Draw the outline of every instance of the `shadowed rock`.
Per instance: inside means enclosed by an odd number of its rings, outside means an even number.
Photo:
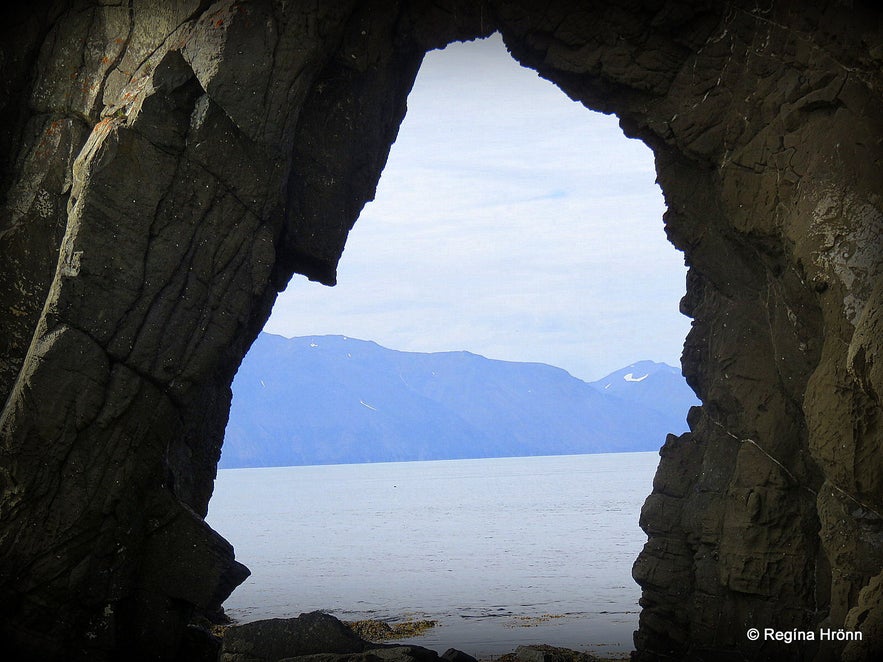
[[[313,662],[370,662],[379,660],[391,662],[436,662],[440,657],[434,652],[418,646],[378,645],[360,638],[337,619],[321,612],[311,612],[292,619],[270,619],[227,628],[220,656],[220,662],[281,662],[285,660],[309,660]]]
[[[522,645],[517,647],[514,655],[516,662],[599,662],[598,658],[592,655],[563,648],[546,645],[538,645],[526,646]]]

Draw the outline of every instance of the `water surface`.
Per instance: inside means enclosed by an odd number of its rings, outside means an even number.
[[[640,507],[649,492],[658,457],[656,453],[615,454],[220,470],[207,521],[235,546],[237,556],[254,574],[224,604],[229,615],[240,621],[293,616],[319,608],[344,620],[415,617],[439,620],[440,626],[412,641],[441,652],[452,646],[477,656],[509,652],[521,643],[545,643],[603,654],[632,650],[632,634],[637,626],[639,589],[630,577],[631,567],[646,538],[637,525]]]

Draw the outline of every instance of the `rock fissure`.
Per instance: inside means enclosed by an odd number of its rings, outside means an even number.
[[[777,466],[781,469],[784,474],[791,480],[793,485],[804,489],[817,498],[818,493],[811,488],[801,483],[788,469],[784,464],[774,457],[762,447],[755,440],[748,438],[742,438],[732,433],[722,424],[718,421],[713,421],[715,425],[722,429],[725,434],[741,444],[750,444]]]
[[[118,50],[114,58],[109,58],[105,55],[102,59],[103,63],[106,59],[107,68],[102,74],[101,80],[97,87],[96,96],[96,104],[100,104],[104,98],[107,85],[110,78],[113,73],[119,66],[123,58],[129,47],[135,24],[133,7],[129,4],[128,8],[128,29],[125,36],[115,40]]]
[[[141,60],[136,63],[129,75],[134,77],[133,73],[143,70],[153,58],[160,54],[171,51],[179,51],[182,44],[187,38],[187,33],[194,23],[208,7],[209,3],[204,0],[200,0],[193,12],[169,30],[169,36],[151,50],[147,52],[143,55]],[[129,8],[133,18],[132,22],[134,26],[134,6]],[[125,42],[123,50],[124,52],[129,43]]]

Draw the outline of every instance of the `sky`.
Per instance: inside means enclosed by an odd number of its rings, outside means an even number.
[[[393,350],[425,352],[465,350],[496,359],[545,363],[561,367],[580,379],[592,381],[639,360],[649,359],[677,366],[690,320],[677,311],[685,289],[684,257],[667,241],[663,229],[664,200],[656,183],[652,152],[640,141],[625,138],[615,117],[592,112],[511,58],[497,34],[487,40],[455,44],[427,54],[408,100],[408,111],[381,178],[374,202],[367,204],[350,234],[339,266],[337,286],[328,288],[296,275],[278,299],[264,330],[287,337],[334,334],[374,341]]]

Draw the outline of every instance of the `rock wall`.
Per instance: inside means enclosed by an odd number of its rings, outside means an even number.
[[[583,2],[527,0],[291,3],[266,0],[89,2],[44,0],[1,10],[0,94],[0,320],[0,632],[21,659],[175,659],[193,648],[193,614],[215,609],[247,573],[224,541],[203,523],[229,407],[231,377],[293,271],[330,285],[348,232],[376,185],[425,51],[500,30],[514,57],[592,109],[617,113],[625,132],[650,144],[667,204],[666,230],[691,267],[683,310],[695,320],[683,354],[683,370],[704,403],[690,415],[691,433],[668,440],[640,522],[650,538],[633,571],[644,592],[636,659],[866,659],[883,648],[883,481],[880,477],[883,314],[882,30],[880,10],[834,2]],[[749,627],[782,629],[860,628],[863,642],[751,642]]]

